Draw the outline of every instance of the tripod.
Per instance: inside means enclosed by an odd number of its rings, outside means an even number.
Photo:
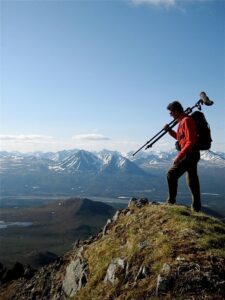
[[[171,129],[176,125],[177,125],[178,121],[176,118],[175,120],[173,120],[168,124],[168,128],[166,129],[162,128],[164,129],[161,130],[149,140],[133,154],[133,156],[135,155],[141,150],[145,147],[145,150],[152,147],[156,142],[160,139]],[[205,92],[201,92],[200,95],[201,98],[194,106],[190,107],[189,107],[183,112],[186,113],[188,116],[191,112],[192,114],[193,109],[196,108],[201,111],[201,105],[205,104],[205,105],[209,106],[213,104],[213,101],[209,100]]]

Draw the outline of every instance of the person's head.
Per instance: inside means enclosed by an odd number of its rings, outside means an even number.
[[[175,101],[174,101],[170,103],[169,104],[167,107],[167,108],[169,111],[171,116],[175,119],[179,117],[184,111],[184,110],[181,104],[179,103],[181,102]]]

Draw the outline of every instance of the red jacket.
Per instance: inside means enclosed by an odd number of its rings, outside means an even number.
[[[178,123],[179,123],[177,131],[171,130],[169,131],[170,135],[176,139],[179,143],[181,150],[177,156],[179,159],[183,159],[196,143],[197,141],[197,132],[195,123],[193,119],[184,113],[178,119]]]

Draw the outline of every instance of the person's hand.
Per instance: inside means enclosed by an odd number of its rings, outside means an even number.
[[[162,128],[167,132],[171,129],[169,125],[167,124]]]

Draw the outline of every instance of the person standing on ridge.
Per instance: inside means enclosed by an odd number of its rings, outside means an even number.
[[[176,121],[177,119],[178,127],[177,132],[170,128],[168,124],[164,125],[164,130],[168,131],[171,136],[177,140],[176,145],[179,152],[174,161],[172,166],[169,170],[167,174],[167,178],[169,193],[168,199],[165,201],[169,204],[175,204],[176,200],[178,184],[178,179],[187,171],[186,180],[192,194],[192,210],[197,212],[201,210],[200,188],[198,176],[197,171],[197,165],[200,159],[200,152],[195,145],[197,141],[197,131],[196,126],[194,120],[190,116],[186,115],[181,104],[177,101],[175,101],[166,106],[170,114]]]

